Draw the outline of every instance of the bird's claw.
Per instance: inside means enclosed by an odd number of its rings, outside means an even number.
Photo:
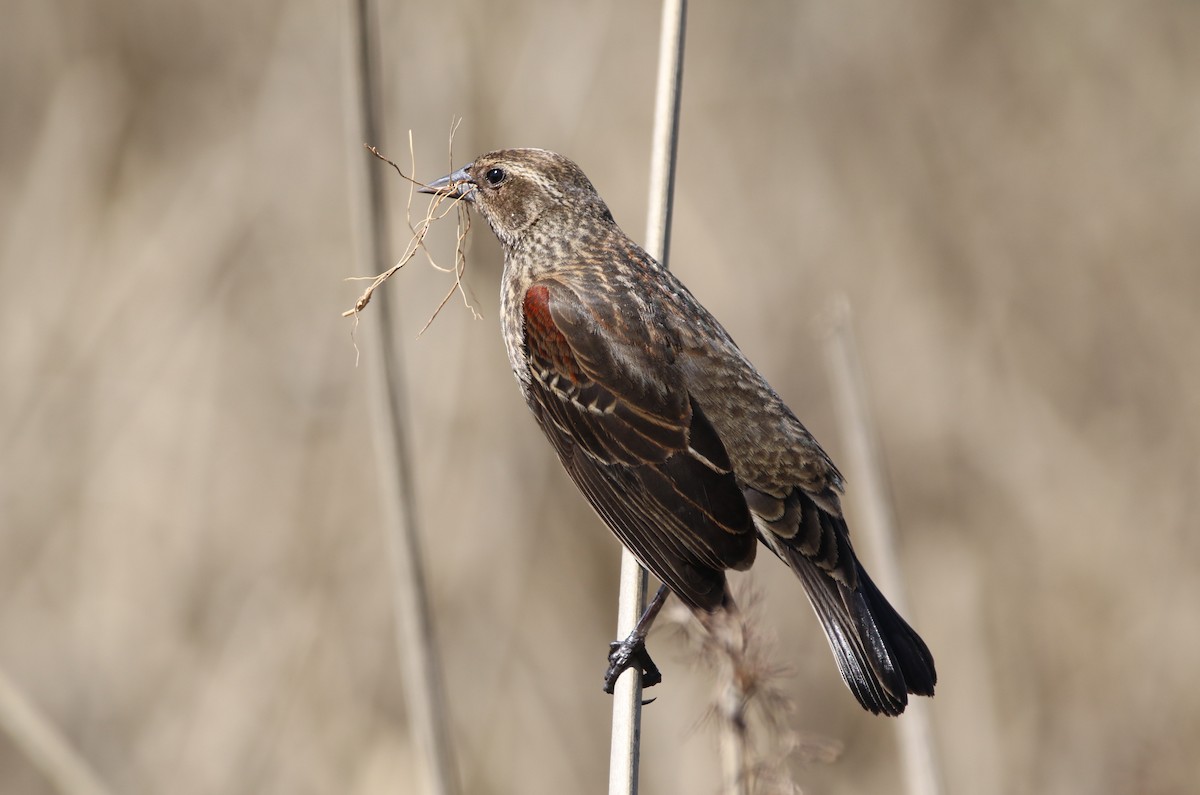
[[[610,644],[609,665],[604,678],[606,693],[613,694],[617,680],[626,669],[634,668],[639,672],[642,688],[654,686],[662,681],[662,674],[649,655],[645,645],[645,638],[633,632],[624,641],[615,641]]]

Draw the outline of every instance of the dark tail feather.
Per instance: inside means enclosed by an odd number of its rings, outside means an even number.
[[[799,576],[826,634],[843,680],[864,708],[874,713],[894,716],[902,713],[907,705],[907,694],[932,695],[937,680],[932,656],[922,640],[890,605],[859,565],[857,589],[852,589],[834,580],[802,554],[780,544],[790,566]]]
[[[897,612],[880,592],[861,565],[858,568],[859,593],[868,606],[875,624],[884,638],[893,660],[902,674],[907,692],[924,696],[933,696],[937,678],[933,657],[923,640]]]
[[[810,601],[826,635],[842,678],[855,697],[864,708],[876,714],[898,715],[903,712],[908,700],[902,677],[895,671],[881,673],[875,659],[878,653],[869,653],[860,637],[857,624],[851,617],[839,593],[837,584],[805,558],[795,553],[789,561],[804,585]]]

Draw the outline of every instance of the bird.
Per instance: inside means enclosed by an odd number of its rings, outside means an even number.
[[[613,644],[604,689],[608,690],[626,668],[637,668],[646,687],[662,679],[645,647],[645,633],[666,596],[672,592],[701,620],[735,608],[725,572],[750,568],[760,542],[796,573],[824,631],[843,681],[864,709],[876,714],[901,715],[911,694],[932,696],[937,679],[933,657],[923,640],[886,600],[855,555],[840,500],[845,480],[825,451],[713,316],[675,276],[620,229],[608,207],[582,169],[569,158],[543,149],[523,148],[487,152],[455,172],[421,187],[420,191],[471,203],[504,248],[500,315],[506,351],[522,395],[571,479],[605,524],[662,586],[630,637]]]

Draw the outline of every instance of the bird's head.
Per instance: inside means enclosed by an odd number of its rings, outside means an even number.
[[[481,155],[465,167],[422,188],[421,192],[458,198],[472,202],[506,248],[514,248],[538,226],[548,224],[586,225],[596,223],[613,224],[612,215],[583,171],[571,160],[552,152],[539,149],[506,149]]]

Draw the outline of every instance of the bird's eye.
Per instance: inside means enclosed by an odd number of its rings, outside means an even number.
[[[485,178],[489,185],[493,186],[497,186],[506,178],[506,172],[500,168],[490,168],[485,174]]]

